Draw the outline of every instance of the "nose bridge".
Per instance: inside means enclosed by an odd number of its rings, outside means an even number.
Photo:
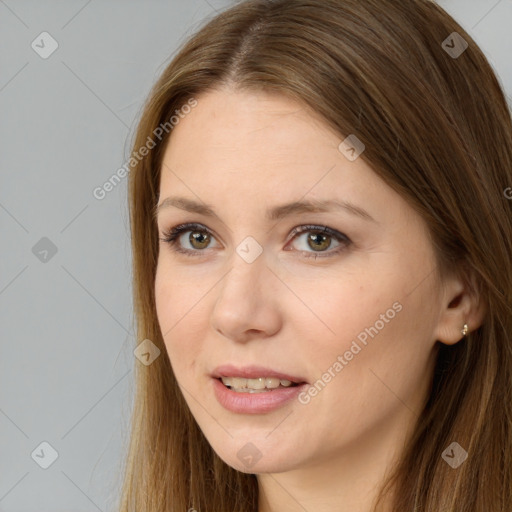
[[[265,331],[267,335],[276,331],[280,326],[279,312],[275,302],[275,295],[272,291],[271,274],[262,250],[257,255],[254,251],[255,246],[247,246],[241,242],[232,255],[229,271],[224,277],[218,290],[212,314],[212,323],[214,328],[225,336],[237,340],[245,339],[245,331]]]
[[[266,265],[265,257],[262,246],[259,250],[249,241],[243,241],[236,247],[231,260],[231,269],[226,276],[224,285],[221,287],[223,292],[232,293],[242,293],[243,296],[254,297],[264,288],[262,281],[268,278],[269,271]]]

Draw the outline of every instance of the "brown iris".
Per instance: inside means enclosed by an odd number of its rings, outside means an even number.
[[[327,249],[330,245],[330,237],[319,233],[313,233],[308,236],[308,245],[313,249],[318,249],[323,250]],[[312,241],[314,245],[310,245]]]
[[[210,241],[210,237],[208,233],[199,231],[192,231],[189,236],[189,240],[192,246],[197,249],[203,249],[208,246]]]

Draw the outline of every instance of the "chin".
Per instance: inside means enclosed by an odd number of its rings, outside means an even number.
[[[262,450],[257,449],[252,443],[248,442],[240,446],[238,445],[230,452],[226,454],[225,445],[222,451],[216,451],[217,455],[228,465],[239,472],[250,474],[277,473],[287,472],[293,469],[297,466],[289,461],[282,460],[283,456],[272,450],[272,455],[266,457]]]

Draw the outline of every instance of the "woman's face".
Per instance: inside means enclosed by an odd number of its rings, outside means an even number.
[[[159,204],[170,198],[182,198],[181,203],[168,201],[160,208],[157,219],[161,239],[178,224],[195,223],[176,235],[174,244],[161,240],[155,287],[158,319],[175,376],[196,421],[217,454],[232,467],[248,473],[281,472],[365,453],[376,458],[391,452],[417,417],[428,395],[435,358],[442,295],[432,247],[424,222],[402,197],[385,184],[359,156],[343,140],[303,106],[281,96],[223,90],[200,95],[197,106],[175,126],[163,159]],[[251,393],[229,390],[218,376],[252,377],[257,380],[225,381],[236,388],[280,385],[276,390]],[[321,212],[305,206],[281,208],[296,203],[324,204]],[[283,374],[305,384],[289,386]],[[268,213],[279,207],[279,216]]]

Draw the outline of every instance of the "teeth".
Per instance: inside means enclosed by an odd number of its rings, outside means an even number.
[[[233,391],[246,392],[258,392],[258,391],[275,389],[281,386],[284,387],[288,387],[292,385],[291,381],[284,379],[280,379],[273,377],[262,377],[254,379],[250,379],[235,377],[222,377],[221,379],[224,385],[229,386]]]

